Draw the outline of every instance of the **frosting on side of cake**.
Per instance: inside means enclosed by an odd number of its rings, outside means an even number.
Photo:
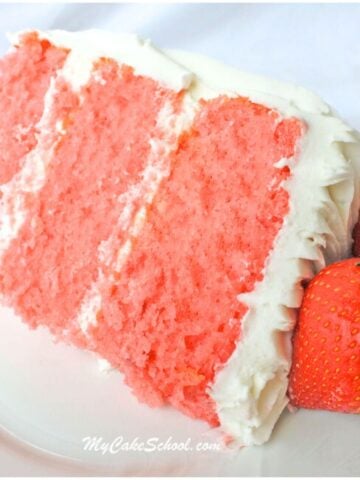
[[[222,428],[241,445],[262,444],[269,438],[275,423],[288,401],[286,395],[291,357],[290,334],[295,322],[295,309],[300,306],[303,292],[301,281],[312,277],[314,272],[329,262],[348,256],[350,252],[352,226],[356,222],[359,205],[359,186],[360,145],[356,134],[343,122],[331,114],[330,108],[314,95],[301,88],[284,85],[242,73],[197,55],[169,51],[170,56],[194,71],[204,82],[220,92],[224,86],[238,95],[246,95],[252,100],[275,108],[285,116],[303,119],[308,127],[303,139],[298,159],[294,158],[288,162],[293,174],[284,187],[289,191],[291,208],[277,239],[264,271],[264,278],[251,293],[239,295],[239,299],[250,307],[242,321],[242,338],[233,354],[218,374],[210,390],[215,401]],[[210,94],[208,89],[201,89],[201,83],[194,86],[193,95],[201,98]]]

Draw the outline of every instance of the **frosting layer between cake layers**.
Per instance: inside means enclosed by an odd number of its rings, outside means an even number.
[[[290,336],[302,295],[301,282],[327,263],[349,255],[351,233],[359,208],[359,144],[358,135],[333,114],[329,107],[306,90],[233,70],[206,58],[184,52],[160,51],[136,37],[94,31],[74,33],[56,31],[37,33],[41,42],[49,41],[67,61],[52,71],[41,118],[36,118],[36,142],[22,160],[20,171],[1,185],[0,253],[4,273],[0,277],[0,287],[6,301],[32,326],[46,324],[55,334],[98,353],[124,372],[137,396],[156,406],[167,401],[189,414],[219,425],[241,445],[260,444],[267,440],[286,403],[287,378],[291,360]],[[229,169],[231,154],[221,150],[221,144],[231,141],[243,158],[251,159],[253,168],[266,146],[259,141],[256,127],[275,149],[262,160],[273,177],[261,201],[273,202],[268,216],[257,217],[256,209],[250,210],[255,231],[264,236],[265,253],[252,247],[255,257],[247,262],[234,254],[236,243],[211,244],[230,223],[237,220],[229,197],[222,205],[224,214],[216,212],[217,182],[224,181],[233,196],[234,182],[242,170]],[[166,283],[167,275],[184,266],[183,271],[192,270],[190,279],[198,279],[188,292],[179,278]],[[168,384],[160,373],[160,361],[174,363],[171,374],[179,385]],[[201,257],[202,247],[211,260],[208,272],[202,270],[207,260],[200,260],[196,270],[190,251]],[[94,146],[88,139],[91,130],[104,153],[102,161],[95,159]],[[205,228],[210,219],[217,224],[204,232],[209,241],[197,237],[196,221]],[[176,359],[170,360],[172,343],[184,341]],[[192,196],[188,187],[194,179],[195,193],[208,172],[208,183]],[[158,293],[166,284],[171,294],[167,303]],[[206,324],[202,298],[208,299],[210,321]],[[224,172],[214,166],[220,154],[228,169]],[[221,118],[228,134],[216,129],[215,119]],[[189,153],[196,163],[187,178]],[[206,147],[214,163],[198,155]],[[61,310],[57,307],[66,288],[69,292]],[[13,44],[22,44],[26,35],[12,37]],[[210,271],[222,278],[206,283]],[[23,273],[21,283],[13,275],[14,268]],[[112,136],[114,121],[118,122],[118,138]],[[143,265],[153,270],[152,279],[145,275]],[[188,228],[188,236],[177,230],[171,225]],[[218,257],[230,266],[215,266]],[[156,277],[158,284],[150,294],[148,290]],[[176,298],[174,314],[167,307]],[[180,300],[190,307],[185,311],[179,308]],[[219,310],[213,299],[220,291]],[[170,247],[181,240],[177,250]],[[259,166],[254,175],[263,175]],[[184,208],[175,208],[179,199]],[[184,286],[180,293],[173,285]],[[153,329],[147,328],[154,317]],[[242,262],[242,271],[234,268]],[[255,125],[248,132],[245,125]]]

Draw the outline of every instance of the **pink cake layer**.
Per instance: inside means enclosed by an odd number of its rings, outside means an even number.
[[[248,309],[236,297],[241,293],[250,292],[261,278],[265,264],[289,208],[289,198],[283,184],[291,174],[289,167],[277,168],[279,160],[296,155],[303,128],[301,122],[294,118],[284,119],[275,111],[244,98],[219,97],[202,103],[191,127],[180,136],[173,152],[167,154],[168,171],[150,205],[141,196],[132,203],[132,217],[144,206],[145,222],[139,234],[134,236],[118,222],[127,204],[119,200],[139,182],[151,156],[151,140],[164,137],[156,121],[166,103],[181,114],[182,96],[151,79],[134,74],[131,68],[102,58],[95,67],[96,75],[76,94],[64,80],[56,80],[57,94],[49,116],[47,142],[56,146],[46,173],[46,180],[40,191],[29,195],[26,220],[1,261],[0,290],[12,306],[32,328],[44,324],[57,336],[96,352],[125,374],[126,380],[140,400],[154,406],[169,403],[189,415],[217,424],[216,409],[208,391],[217,372],[229,358],[241,336],[241,321]],[[46,43],[49,60],[35,68],[34,77],[46,70],[47,74],[32,91],[24,87],[18,103],[10,102],[1,122],[11,127],[23,120],[22,104],[27,125],[34,129],[43,108],[43,99],[51,74],[65,55]],[[3,134],[8,143],[7,156],[2,159],[2,177],[8,179],[21,165],[21,156],[35,146],[34,132],[26,145],[11,142],[11,132]],[[101,303],[94,323],[84,334],[77,320],[82,303],[94,284],[99,288]],[[102,244],[112,238],[110,257],[114,258],[127,240],[132,248],[119,272],[105,263],[99,253]],[[30,68],[33,52],[20,49],[12,54],[11,69]],[[22,80],[15,76],[9,82],[20,97]],[[29,48],[37,52],[43,44],[34,38]]]
[[[22,37],[21,45],[0,60],[0,184],[6,183],[18,172],[25,154],[29,152],[36,144],[36,126],[42,114],[44,106],[44,96],[49,87],[50,80],[57,70],[63,66],[67,53],[64,49],[60,49],[53,46],[46,40],[39,40],[37,34],[32,33]]]
[[[56,99],[51,112],[50,138],[59,137],[43,188],[27,202],[31,206],[26,220],[3,260],[0,278],[2,290],[14,304],[19,314],[33,326],[44,323],[57,335],[71,327],[86,293],[98,276],[99,262],[98,250],[101,243],[109,238],[124,207],[118,197],[137,182],[146,165],[150,150],[149,139],[156,135],[156,120],[165,100],[177,101],[177,95],[158,86],[153,80],[134,75],[129,67],[120,67],[113,61],[101,60],[95,71],[102,78],[101,82],[93,80],[76,95],[64,81],[58,81]],[[67,132],[65,136],[56,131],[59,118]],[[117,231],[119,244],[127,232]]]
[[[276,112],[242,98],[232,99],[220,97],[215,100],[204,103],[190,131],[184,134],[172,159],[173,167],[171,176],[163,182],[148,214],[147,221],[117,281],[109,283],[104,290],[102,314],[97,325],[91,329],[94,349],[125,373],[127,381],[139,398],[154,405],[169,403],[190,415],[217,425],[217,418],[213,402],[207,392],[217,370],[227,361],[239,339],[242,319],[247,309],[237,298],[237,294],[252,291],[256,282],[261,280],[265,262],[288,209],[288,193],[280,186],[290,173],[287,167],[279,169],[273,166],[281,158],[293,156],[302,127],[296,119],[281,120]]]

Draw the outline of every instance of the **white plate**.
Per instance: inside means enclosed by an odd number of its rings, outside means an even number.
[[[284,413],[268,445],[235,451],[196,452],[198,442],[214,445],[218,437],[204,423],[192,420],[169,408],[153,409],[138,403],[123,382],[118,372],[100,373],[97,360],[90,354],[62,344],[55,344],[46,330],[29,331],[8,309],[0,309],[0,426],[14,438],[0,441],[0,448],[9,448],[8,442],[33,446],[32,459],[28,451],[21,456],[18,451],[16,459],[19,466],[0,463],[0,475],[7,472],[23,474],[28,461],[33,474],[42,473],[45,463],[61,474],[65,471],[73,474],[90,473],[142,475],[188,475],[353,475],[360,474],[360,416],[333,414],[325,412],[300,411],[295,414]],[[160,449],[152,452],[122,450],[112,454],[84,450],[83,437],[101,437],[106,443],[123,436],[123,445],[136,439],[138,444],[154,437],[160,439],[152,444]],[[189,441],[193,451],[163,451],[158,443],[167,441],[173,449],[176,443]]]

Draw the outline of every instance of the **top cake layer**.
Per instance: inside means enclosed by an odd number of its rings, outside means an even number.
[[[301,282],[327,261],[346,255],[356,211],[357,140],[349,128],[333,116],[327,106],[303,90],[231,71],[208,60],[173,52],[166,55],[132,36],[115,36],[97,32],[80,33],[52,32],[18,36],[18,49],[5,58],[0,79],[0,103],[5,105],[15,91],[27,109],[30,98],[36,108],[23,118],[16,105],[10,103],[8,118],[4,115],[0,141],[9,143],[9,157],[2,160],[3,175],[0,235],[2,264],[0,287],[3,296],[31,326],[47,325],[55,334],[98,353],[122,371],[138,397],[153,405],[169,403],[193,416],[218,425],[242,443],[260,443],[266,439],[286,402],[287,375],[290,362],[288,335],[294,321],[291,309],[298,306],[302,296]],[[11,68],[26,68],[34,57],[37,51],[38,59],[31,83],[23,85]],[[15,133],[26,120],[28,150],[19,152]],[[42,79],[36,92],[29,89],[38,75]]]

